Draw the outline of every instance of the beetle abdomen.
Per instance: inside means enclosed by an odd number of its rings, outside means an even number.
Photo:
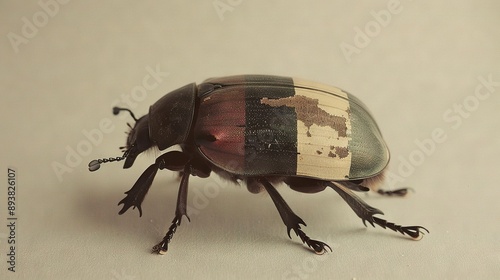
[[[195,127],[195,139],[200,151],[206,158],[219,167],[229,172],[241,175],[267,175],[300,176],[332,180],[360,179],[372,177],[382,171],[388,160],[388,152],[377,125],[363,105],[349,94],[337,88],[297,79],[273,76],[247,75],[206,80],[200,87],[200,104]]]

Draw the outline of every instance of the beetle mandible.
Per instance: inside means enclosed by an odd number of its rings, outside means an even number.
[[[366,226],[366,221],[417,239],[429,230],[421,226],[401,226],[375,216],[384,212],[367,204],[353,193],[374,190],[381,194],[403,196],[407,190],[384,191],[377,188],[377,183],[381,180],[389,161],[389,152],[378,126],[364,104],[354,96],[338,88],[295,78],[263,75],[241,75],[208,79],[199,85],[189,84],[165,95],[150,107],[148,114],[137,119],[129,109],[114,107],[113,114],[127,110],[136,122],[129,132],[123,154],[119,157],[94,160],[89,163],[90,172],[99,169],[101,163],[125,160],[123,168],[130,168],[139,154],[155,146],[161,151],[178,144],[182,151],[169,151],[156,158],[155,162],[146,169],[120,203],[124,205],[119,214],[126,212],[130,207],[137,208],[142,216],[141,205],[159,168],[179,172],[181,178],[175,216],[163,240],[152,248],[153,253],[166,254],[169,244],[183,216],[187,216],[188,179],[191,175],[206,178],[213,172],[235,183],[244,182],[251,193],[267,191],[275,205],[287,229],[288,237],[292,230],[310,249],[319,254],[331,249],[326,243],[309,238],[300,227],[306,223],[295,214],[275,188],[277,183],[284,183],[297,192],[316,193],[330,187],[343,198]]]

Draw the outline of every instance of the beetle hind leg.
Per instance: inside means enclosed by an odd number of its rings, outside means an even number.
[[[399,188],[401,189],[392,190],[388,190],[378,189],[377,192],[378,194],[388,196],[396,196],[401,197],[406,196],[409,190],[414,190],[410,188]]]
[[[276,207],[284,223],[287,228],[287,233],[290,239],[291,237],[289,232],[293,229],[296,234],[302,241],[305,244],[312,249],[315,253],[319,254],[323,254],[328,250],[332,251],[329,245],[321,241],[314,240],[307,236],[302,230],[300,224],[306,226],[305,222],[301,218],[295,214],[275,188],[267,179],[262,178],[258,178],[254,180],[250,179],[247,180],[247,184],[251,185],[256,184],[260,185],[268,192]]]
[[[388,228],[396,232],[398,232],[404,235],[406,234],[407,235],[416,240],[420,240],[423,236],[426,233],[424,232],[429,233],[429,232],[425,227],[419,226],[401,226],[377,217],[373,217],[375,223],[383,228]]]
[[[327,185],[336,191],[348,204],[352,209],[362,220],[364,225],[366,226],[366,220],[374,227],[376,223],[383,228],[388,228],[394,231],[405,235],[405,234],[416,240],[420,240],[425,232],[430,233],[427,229],[421,226],[402,226],[385,220],[374,216],[374,215],[379,214],[383,215],[383,212],[380,210],[372,207],[366,203],[353,193],[348,187],[344,186],[342,182],[327,182]]]

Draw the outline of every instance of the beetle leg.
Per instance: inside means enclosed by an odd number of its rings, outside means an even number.
[[[157,158],[156,163],[158,164],[158,168],[161,169],[167,169],[173,171],[183,171],[185,167],[190,161],[190,156],[187,154],[183,152],[177,151],[172,151],[162,155]]]
[[[342,185],[348,188],[353,191],[362,192],[368,192],[370,190],[369,188],[353,182],[348,181],[344,181],[343,183],[342,181]]]
[[[309,178],[299,177],[288,177],[283,180],[291,189],[292,189],[298,192],[307,193],[315,193],[323,191],[326,187],[326,186],[323,181],[313,179]]]
[[[429,232],[427,229],[421,226],[401,226],[377,217],[374,217],[374,215],[379,214],[383,215],[383,212],[380,210],[372,207],[366,203],[357,196],[349,189],[343,185],[343,182],[328,182],[326,184],[336,191],[348,204],[353,210],[362,220],[364,225],[366,226],[366,220],[374,227],[376,223],[383,228],[388,228],[394,231],[398,232],[402,234],[406,234],[415,239],[419,240],[425,232],[423,231]]]
[[[378,214],[385,214],[381,210],[374,208],[367,204],[360,198],[354,194],[351,190],[343,185],[343,183],[338,183],[334,182],[334,183],[329,182],[326,184],[336,191],[348,204],[357,215],[359,217],[362,219],[364,225],[366,226],[366,220],[374,227],[374,222],[373,215]]]
[[[123,204],[123,208],[119,212],[120,215],[124,213],[131,207],[137,208],[141,217],[142,213],[141,205],[150,187],[157,172],[158,168],[158,164],[155,163],[149,166],[143,173],[139,178],[131,189],[124,193],[128,195],[118,203],[118,205]]]
[[[328,185],[322,180],[300,177],[289,177],[284,179],[284,182],[292,189],[299,192],[308,193],[315,193],[323,191]],[[347,188],[353,191],[366,192],[370,190],[370,189],[354,182],[350,181],[342,181],[342,185]]]
[[[118,203],[118,205],[123,204],[123,208],[119,212],[120,215],[126,212],[131,207],[138,208],[140,216],[142,216],[142,212],[141,205],[148,191],[151,186],[158,169],[167,169],[175,171],[183,170],[184,166],[189,162],[189,157],[184,153],[177,151],[173,151],[162,155],[156,159],[155,163],[148,167],[139,178],[131,189],[124,193],[128,195]]]
[[[189,176],[191,175],[190,169],[191,169],[189,165],[186,165],[184,168],[177,199],[176,211],[175,216],[170,227],[162,241],[156,245],[152,249],[152,253],[162,254],[166,254],[168,250],[168,245],[177,229],[177,226],[180,226],[181,222],[182,216],[186,216],[189,222],[190,220],[187,214],[187,196]]]
[[[419,226],[401,226],[377,217],[373,217],[375,223],[383,228],[388,228],[396,232],[398,232],[404,235],[406,234],[410,236],[412,238],[416,240],[420,240],[426,232],[429,233],[429,232],[425,227]]]
[[[190,162],[191,166],[191,174],[198,177],[202,178],[206,178],[209,177],[212,171],[209,165],[207,165],[205,160],[198,157],[194,157]]]
[[[290,239],[291,237],[289,232],[293,229],[297,236],[299,236],[301,240],[318,254],[322,254],[326,252],[326,248],[332,251],[330,247],[325,243],[317,240],[313,240],[308,237],[301,229],[300,224],[306,226],[305,222],[298,216],[291,209],[283,198],[277,191],[273,185],[267,180],[263,178],[257,178],[256,180],[264,187],[269,194],[275,205],[283,221],[287,228],[287,232]],[[251,180],[249,184],[253,183]]]
[[[401,196],[399,197],[405,196],[408,192],[408,190],[414,190],[410,188],[399,188],[401,189],[392,190],[388,190],[378,189],[377,192],[379,194],[389,196]]]

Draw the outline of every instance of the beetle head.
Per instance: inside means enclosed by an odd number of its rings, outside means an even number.
[[[124,168],[128,168],[132,166],[134,162],[136,157],[141,153],[154,146],[149,136],[149,127],[148,114],[136,120],[134,127],[128,126],[132,129],[128,133],[128,135],[125,147],[120,147],[124,150],[126,158],[124,164]],[[114,110],[123,110],[125,109],[115,107]]]
[[[130,130],[128,134],[126,146],[121,148],[125,153],[120,157],[92,160],[89,164],[89,170],[94,171],[99,169],[101,163],[125,160],[124,168],[128,168],[132,166],[137,156],[148,149],[157,146],[161,151],[174,145],[184,143],[188,138],[194,118],[197,89],[196,85],[192,83],[171,92],[164,96],[150,107],[149,114],[137,119],[130,109],[115,107],[113,109],[113,114],[117,115],[120,111],[127,111],[136,122],[133,127],[129,124]]]
[[[128,111],[132,117],[136,122],[133,128],[129,123],[130,130],[127,137],[126,146],[120,148],[124,153],[121,157],[117,157],[113,158],[93,160],[89,163],[89,170],[92,171],[98,170],[100,168],[100,164],[108,162],[119,161],[125,159],[124,168],[128,168],[132,166],[137,156],[141,153],[154,146],[154,143],[150,140],[149,133],[149,127],[148,114],[138,119],[137,119],[130,109],[125,108],[113,107],[113,114],[117,115],[121,111]]]

